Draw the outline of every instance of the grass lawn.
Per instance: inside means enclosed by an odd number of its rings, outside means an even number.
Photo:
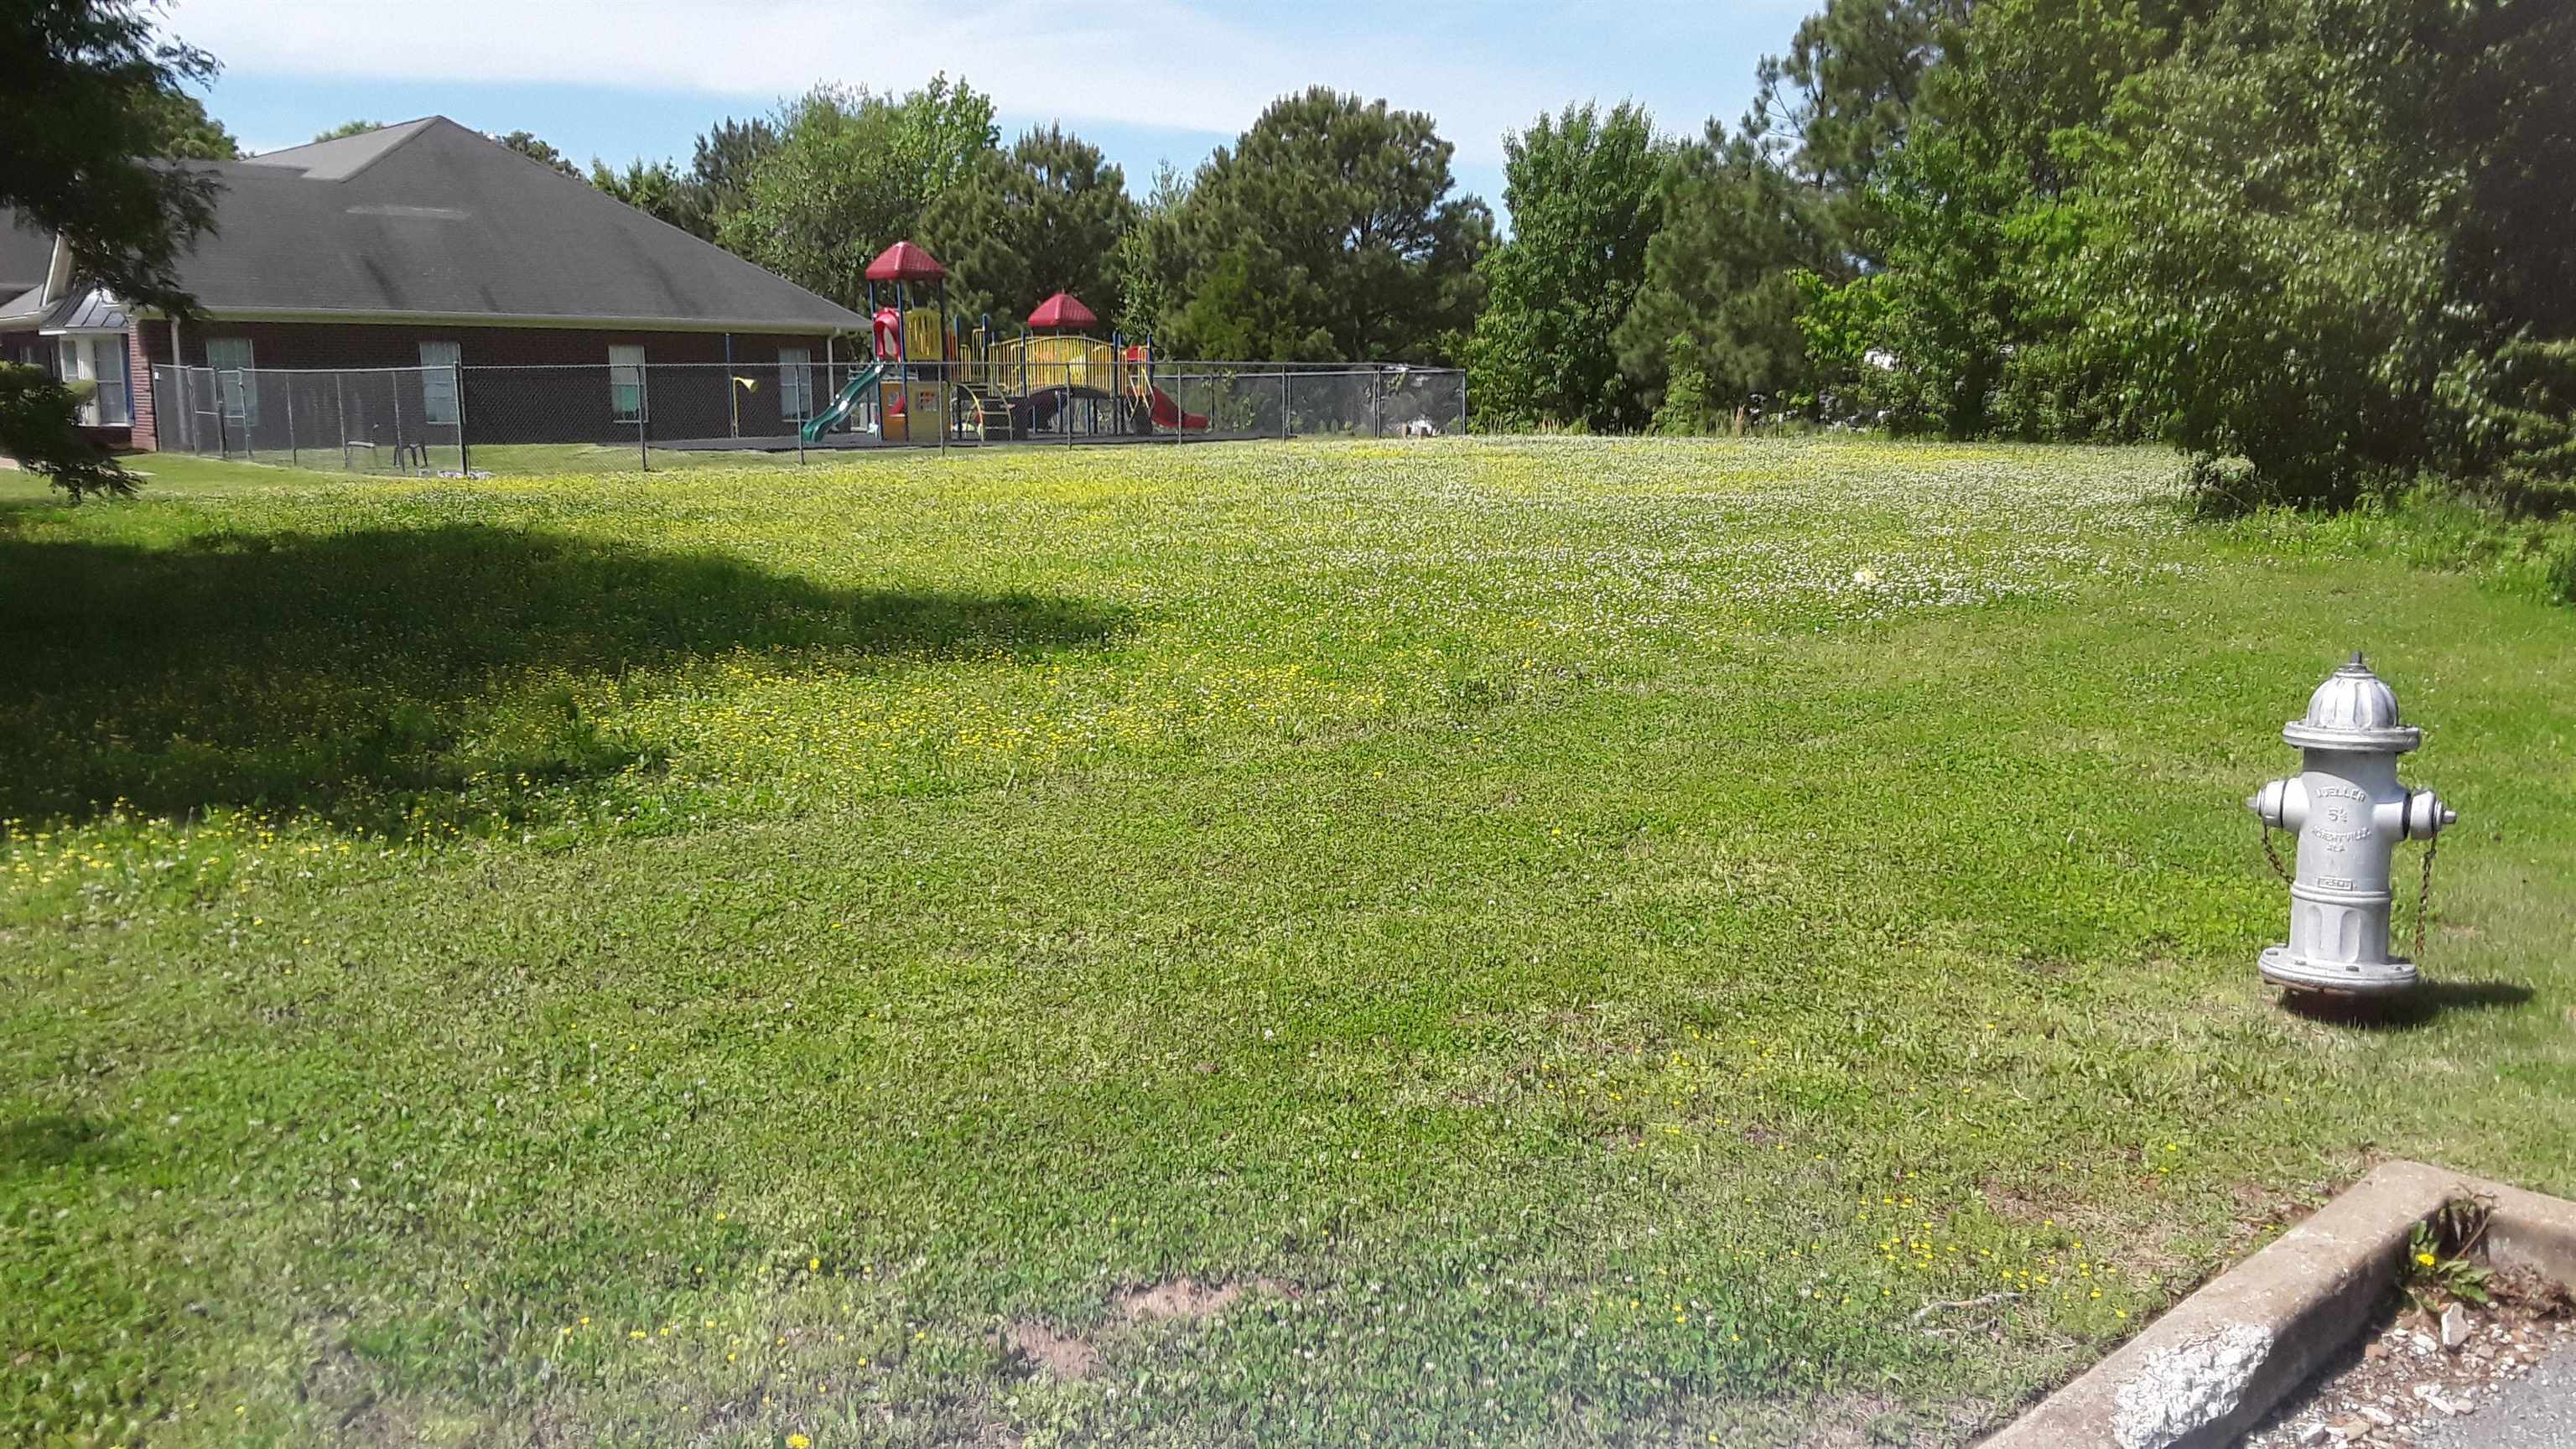
[[[0,1440],[89,1444],[1474,1444],[1964,1442],[2380,1154],[2418,1155],[2551,1191],[2576,1191],[2576,1014],[2571,1014],[2576,615],[2295,524],[2217,530],[2183,520],[2169,454],[1863,442],[1440,441],[874,457],[828,466],[409,483],[161,459],[146,502],[67,509],[0,479],[0,1296]],[[2295,762],[2277,730],[2352,647],[2367,647],[2429,736],[2409,775],[2453,803],[2419,1005],[2367,1026],[2288,1015],[2253,973],[2287,916],[2242,797]]]

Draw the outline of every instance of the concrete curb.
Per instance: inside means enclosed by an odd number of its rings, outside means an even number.
[[[2322,1209],[2179,1304],[2101,1362],[1983,1443],[1982,1449],[2221,1449],[2244,1432],[2357,1334],[2395,1278],[2408,1233],[2454,1195],[2468,1193],[2492,1199],[2494,1206],[2485,1246],[2496,1265],[2528,1267],[2563,1281],[2576,1282],[2576,1204],[2414,1162],[2394,1161],[2378,1167]]]

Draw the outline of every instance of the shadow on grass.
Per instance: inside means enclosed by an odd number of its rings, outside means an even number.
[[[223,804],[322,816],[346,827],[399,833],[425,813],[510,818],[508,796],[655,763],[653,748],[595,720],[582,701],[653,688],[630,673],[745,653],[823,672],[903,657],[1028,656],[1100,642],[1126,627],[1122,612],[1084,601],[1022,594],[836,590],[717,553],[675,554],[556,534],[456,525],[311,534],[212,534],[169,547],[36,540],[0,527],[0,821],[82,820],[122,800],[147,812],[184,814]]]
[[[2284,993],[2283,1006],[2311,1021],[2370,1030],[2410,1030],[2428,1025],[2447,1013],[2516,1007],[2529,1003],[2535,995],[2530,987],[2508,982],[2428,980],[2392,998],[2345,997],[2298,991]]]
[[[52,1169],[83,1163],[96,1165],[114,1156],[100,1127],[91,1119],[48,1113],[0,1123],[0,1179],[38,1176]]]

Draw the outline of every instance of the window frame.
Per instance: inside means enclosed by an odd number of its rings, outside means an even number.
[[[812,369],[814,365],[810,347],[781,347],[779,351],[779,396],[782,421],[801,424],[815,415]]]
[[[225,417],[239,420],[247,426],[257,427],[260,411],[255,340],[245,335],[209,336],[205,341],[207,365],[214,378],[218,411]],[[217,361],[218,347],[228,352],[237,346],[242,360],[235,365]]]
[[[649,396],[645,381],[645,371],[649,364],[643,344],[609,344],[608,349],[610,421],[617,424],[641,424],[649,421]],[[633,403],[630,409],[621,398],[621,390],[632,389]],[[620,373],[632,372],[632,381],[621,380]],[[632,361],[620,357],[621,353],[632,354]]]
[[[462,412],[457,369],[461,368],[461,341],[425,338],[416,342],[421,361],[422,421],[429,426],[456,426],[461,422]],[[444,349],[447,355],[443,361],[431,361],[432,349]]]
[[[99,425],[129,427],[133,425],[131,361],[127,336],[120,334],[104,334],[82,339],[90,353],[90,364],[96,386],[93,408]]]

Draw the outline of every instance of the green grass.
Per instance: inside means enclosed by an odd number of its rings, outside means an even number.
[[[638,471],[639,450],[631,438],[627,443],[475,444],[463,460],[475,471],[514,476],[621,473]],[[264,466],[285,467],[296,465],[335,475],[388,477],[458,471],[460,457],[453,444],[428,449],[425,462],[396,460],[389,449],[381,458],[365,448],[350,454],[344,470],[341,455],[326,448],[296,452],[262,449],[251,460]],[[650,472],[670,471],[819,466],[849,454],[817,449],[801,459],[796,452],[685,450],[655,446],[649,451]],[[131,460],[146,472],[188,471],[204,466],[209,460],[174,454]]]
[[[1572,440],[911,456],[830,467],[460,482],[353,480],[161,458],[146,502],[67,509],[0,481],[0,884],[1,1439],[47,1443],[1213,1444],[1959,1443],[2082,1363],[2375,1154],[2418,1155],[2547,1190],[2573,1190],[2569,612],[2308,533],[2195,528],[2171,505],[2180,465],[2152,451]],[[2252,971],[2286,917],[2241,798],[2295,761],[2276,733],[2336,659],[2368,647],[2429,735],[2409,774],[2453,802],[2422,1000],[2367,1024],[2286,1014]],[[1239,1291],[1220,1312],[1151,1318],[1127,1295],[1180,1279]]]

